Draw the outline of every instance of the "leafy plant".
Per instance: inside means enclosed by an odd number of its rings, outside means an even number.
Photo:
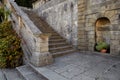
[[[0,25],[0,66],[1,68],[12,67],[10,68],[18,66],[22,64],[22,56],[23,54],[20,46],[20,42],[21,40],[20,39],[12,28],[12,26],[10,21],[3,21]]]
[[[103,49],[108,49],[109,47],[109,45],[105,42],[99,42],[98,44],[97,42],[96,49],[96,50],[101,51]]]
[[[5,21],[3,20],[8,20],[8,16],[9,16],[11,12],[10,11],[5,9],[3,5],[1,8],[0,6],[0,22]]]

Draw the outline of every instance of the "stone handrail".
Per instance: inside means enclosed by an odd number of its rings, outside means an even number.
[[[33,65],[38,66],[43,66],[49,64],[53,62],[53,59],[50,53],[49,54],[48,44],[49,46],[48,39],[49,41],[50,34],[42,33],[33,23],[29,18],[26,13],[24,13],[20,7],[12,0],[5,0],[4,3],[5,5],[6,3],[6,8],[10,10],[11,12],[10,18],[12,22],[13,26],[14,29],[21,38],[22,40],[21,44],[24,54],[24,62],[31,62]]]

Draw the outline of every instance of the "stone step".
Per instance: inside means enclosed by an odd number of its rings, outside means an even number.
[[[63,39],[63,37],[59,36],[50,36],[50,39]]]
[[[50,39],[64,39],[60,36],[51,36]]]
[[[59,34],[55,32],[50,34],[52,35],[50,36],[59,36]]]
[[[6,78],[5,80],[26,80],[24,78],[20,76],[19,72],[15,69],[4,69],[3,72]],[[0,80],[1,80],[1,79],[0,78]]]
[[[0,80],[6,80],[5,73],[4,75],[3,70],[0,69]]]
[[[61,56],[72,53],[77,52],[73,49],[69,49],[71,50],[67,50],[54,53],[51,53],[54,58],[57,57]]]
[[[51,48],[48,50],[52,53],[54,53],[60,51],[64,51],[72,49],[72,46],[71,46],[67,45],[69,46],[65,46],[53,48]]]
[[[53,35],[60,35],[56,32],[52,32],[54,33],[50,33]]]
[[[42,75],[48,79],[49,80],[70,80],[68,79],[67,79],[59,74],[58,74],[55,72],[45,67],[36,67],[30,64],[29,64],[31,68],[33,68],[37,73]]]
[[[49,80],[40,74],[36,73],[36,71],[28,65],[23,65],[25,66],[21,66],[16,68],[20,74],[24,79],[25,80]],[[13,80],[15,79],[10,79]]]
[[[50,38],[49,43],[57,43],[62,42],[66,42],[66,40],[64,39],[53,39],[51,40]]]
[[[62,43],[51,43],[49,44],[49,48],[53,48],[60,47],[67,46],[68,44],[64,42],[60,42]]]

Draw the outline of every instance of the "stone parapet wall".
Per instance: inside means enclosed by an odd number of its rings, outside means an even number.
[[[8,0],[7,2],[6,0],[6,4],[5,2],[7,8],[11,11],[11,15],[10,15],[12,23],[13,23],[13,27],[18,34],[21,38],[22,42],[21,41],[21,46],[23,50],[24,54],[24,61],[28,63],[29,62],[30,62],[36,66],[41,66],[49,64],[53,62],[53,60],[51,54],[49,52],[48,45],[48,41],[50,36],[49,34],[45,34],[40,31],[33,23],[28,17],[27,14],[26,14],[22,11],[20,7],[18,7],[16,3],[14,1],[10,0]]]
[[[77,25],[78,21],[77,23],[78,19],[78,10],[77,6],[78,0],[52,0],[47,3],[43,5],[37,9],[34,9],[34,11],[38,13],[40,17],[41,17],[56,31],[62,36],[67,39],[68,42],[72,44],[76,47],[77,47],[77,42],[78,38],[77,37],[77,31],[78,23]]]

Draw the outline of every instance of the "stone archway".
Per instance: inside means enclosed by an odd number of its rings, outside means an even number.
[[[95,39],[96,43],[103,41],[109,44],[110,44],[110,24],[111,24],[109,19],[106,17],[100,17],[102,18],[98,18],[96,21],[95,26],[96,26],[95,31]]]

